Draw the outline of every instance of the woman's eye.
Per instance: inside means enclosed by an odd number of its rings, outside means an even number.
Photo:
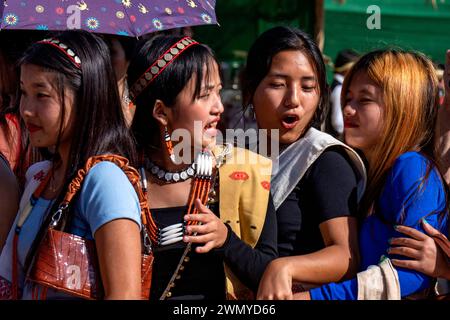
[[[270,87],[275,88],[280,88],[284,86],[284,84],[282,83],[270,83],[270,85],[269,83]]]
[[[49,97],[49,95],[44,93],[38,93],[37,96],[39,98],[45,98]]]
[[[311,92],[315,90],[315,86],[311,86],[313,87],[303,87],[303,90],[306,92]]]
[[[205,99],[209,97],[210,95],[209,91],[208,93],[201,94],[199,97],[199,99]]]

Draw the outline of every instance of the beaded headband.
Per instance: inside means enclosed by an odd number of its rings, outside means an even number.
[[[158,57],[156,61],[142,74],[132,86],[130,90],[130,99],[134,102],[135,100],[154,79],[162,73],[163,70],[169,65],[183,52],[188,48],[195,45],[200,43],[189,37],[184,37],[173,45],[166,51],[162,55]]]
[[[62,52],[79,68],[81,67],[81,61],[80,59],[73,50],[59,40],[54,38],[49,38],[51,39],[44,39],[36,43],[48,44],[53,46],[58,49]]]

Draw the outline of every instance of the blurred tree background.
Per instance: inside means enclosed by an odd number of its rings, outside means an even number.
[[[325,56],[329,62],[335,59],[337,52],[345,48],[352,48],[361,53],[385,46],[394,46],[422,51],[435,61],[444,62],[446,48],[450,48],[450,0],[217,0],[216,13],[220,26],[202,26],[194,28],[195,37],[213,48],[220,60],[231,66],[238,66],[245,62],[246,54],[251,44],[258,35],[269,28],[278,25],[288,25],[298,27],[304,30],[314,37],[323,51]],[[368,29],[366,23],[371,14],[367,12],[367,8],[372,5],[379,6],[381,14],[380,29]],[[329,80],[332,75],[330,71]]]

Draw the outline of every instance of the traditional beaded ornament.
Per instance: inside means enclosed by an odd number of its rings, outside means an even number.
[[[36,43],[48,44],[58,49],[62,52],[79,68],[81,68],[81,60],[75,52],[65,44],[63,43],[59,40],[55,38],[51,38],[47,39],[44,39]]]

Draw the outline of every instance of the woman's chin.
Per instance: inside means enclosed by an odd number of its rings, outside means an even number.
[[[30,138],[30,143],[32,147],[37,148],[50,148],[51,146],[49,144],[44,141],[40,139],[36,139]]]
[[[203,149],[206,149],[211,150],[215,147],[217,143],[216,138],[212,138],[210,139],[204,140],[203,143]]]
[[[287,145],[291,144],[295,142],[300,138],[300,134],[292,132],[287,132],[279,137],[279,143],[282,145]]]

